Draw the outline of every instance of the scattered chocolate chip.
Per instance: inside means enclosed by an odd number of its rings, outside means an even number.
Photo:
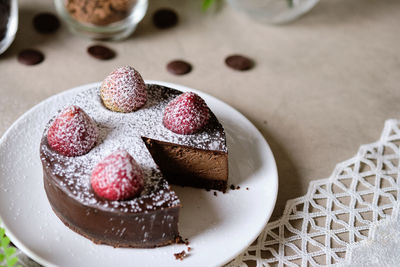
[[[40,63],[44,60],[44,56],[43,53],[37,50],[31,49],[25,49],[27,50],[22,50],[18,55],[18,61],[23,64],[28,65],[35,65]]]
[[[162,9],[157,10],[153,15],[152,19],[155,26],[160,29],[166,29],[172,27],[176,25],[178,21],[178,16],[176,12],[174,10],[166,8],[162,8]]]
[[[180,260],[182,261],[186,255],[186,254],[185,250],[182,250],[182,251],[178,253],[174,253],[175,258],[176,260]]]
[[[214,191],[214,196],[217,196],[217,192]]]
[[[192,248],[191,247],[187,247],[188,252],[192,250]]]
[[[232,184],[231,183],[230,188],[231,190],[235,190],[235,186]]]
[[[33,25],[36,30],[40,33],[42,33],[47,34],[52,33],[59,29],[60,25],[60,21],[59,20],[54,14],[50,13],[40,13],[33,18]]]
[[[114,58],[116,54],[113,50],[105,46],[101,45],[94,45],[89,47],[88,46],[87,52],[93,57],[102,60],[108,60]]]
[[[171,73],[177,75],[181,75],[189,73],[192,69],[192,67],[189,63],[182,60],[176,60],[169,62],[167,65],[167,70]]]
[[[240,186],[238,186],[237,185],[236,190],[239,190],[240,188]]]
[[[246,186],[246,190],[249,190],[248,186],[247,188]]]
[[[230,55],[232,56],[228,56],[225,60],[226,65],[231,68],[239,71],[243,71],[248,70],[252,68],[254,64],[252,60],[244,56],[240,55]]]

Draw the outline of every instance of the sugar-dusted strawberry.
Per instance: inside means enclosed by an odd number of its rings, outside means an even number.
[[[94,191],[99,197],[110,200],[124,200],[132,198],[138,195],[142,191],[144,182],[143,181],[143,171],[130,154],[124,150],[117,150],[105,158],[94,167],[91,177],[91,184]]]
[[[147,102],[147,88],[140,74],[132,67],[127,66],[123,67],[120,67],[107,76],[102,83],[100,90],[100,95],[105,106],[112,111],[123,112],[125,113],[134,111],[142,107]]]
[[[72,105],[63,110],[54,120],[49,128],[47,135],[47,140],[50,147],[59,153],[66,156],[79,156],[87,153],[92,149],[96,142],[98,134],[97,127],[95,123],[80,107]]]
[[[210,112],[205,102],[201,97],[196,94],[192,92],[186,92],[177,97],[170,102],[166,107],[164,111],[163,123],[165,127],[174,132],[180,134],[192,134],[200,130],[207,124],[210,117]]]

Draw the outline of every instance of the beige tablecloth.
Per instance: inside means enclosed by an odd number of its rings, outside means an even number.
[[[376,140],[386,118],[399,118],[400,88],[400,2],[396,0],[323,0],[308,14],[290,25],[274,26],[259,24],[243,14],[235,11],[227,5],[216,11],[201,13],[201,1],[150,1],[150,7],[147,15],[133,36],[124,42],[107,43],[119,53],[115,59],[108,61],[99,61],[87,55],[86,49],[93,41],[70,34],[64,25],[55,35],[42,35],[34,31],[31,21],[33,16],[38,12],[54,10],[52,2],[47,0],[20,0],[20,25],[16,40],[8,51],[0,57],[0,133],[4,133],[11,123],[32,106],[52,95],[76,86],[101,80],[115,67],[123,65],[133,65],[141,72],[144,78],[178,83],[204,91],[226,102],[239,110],[257,126],[269,143],[276,158],[280,179],[278,201],[273,215],[276,219],[281,213],[287,200],[304,194],[310,180],[329,176],[336,163],[351,157],[360,145]],[[177,27],[162,31],[155,28],[151,22],[152,11],[161,6],[170,6],[179,12],[180,22]],[[255,69],[245,72],[233,71],[224,65],[224,57],[233,53],[242,53],[256,60]],[[16,59],[18,52],[25,48],[38,48],[45,54],[46,58],[42,64],[35,66],[20,65]],[[193,64],[193,70],[189,75],[173,76],[167,72],[165,66],[168,61],[177,58],[185,59]]]

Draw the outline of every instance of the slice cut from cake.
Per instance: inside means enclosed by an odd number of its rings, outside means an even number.
[[[208,189],[213,189],[225,192],[227,187],[228,167],[228,158],[227,153],[219,151],[212,151],[194,148],[189,146],[179,145],[149,138],[143,138],[154,160],[159,167],[169,183],[184,186],[189,186]]]

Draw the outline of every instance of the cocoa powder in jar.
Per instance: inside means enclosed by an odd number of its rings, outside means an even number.
[[[137,0],[65,0],[66,9],[73,18],[78,21],[83,23],[87,23],[99,26],[104,26],[123,20],[131,14],[131,10],[133,9],[137,2]]]

